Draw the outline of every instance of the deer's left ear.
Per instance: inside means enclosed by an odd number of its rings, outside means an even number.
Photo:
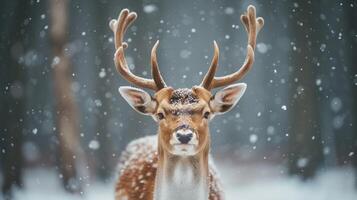
[[[228,111],[234,107],[243,95],[246,89],[247,85],[244,83],[236,83],[238,84],[233,84],[226,87],[220,90],[214,95],[210,101],[210,106],[214,114],[222,114]]]
[[[150,94],[140,89],[128,86],[123,86],[119,88],[119,91],[122,96],[128,103],[128,104],[138,112],[142,114],[149,115],[153,114],[155,111],[157,104],[155,100],[151,98]]]

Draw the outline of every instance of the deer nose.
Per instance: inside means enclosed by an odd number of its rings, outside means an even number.
[[[186,134],[177,133],[176,135],[177,139],[182,143],[180,144],[188,144],[188,142],[192,139],[193,135],[193,133],[191,132]]]

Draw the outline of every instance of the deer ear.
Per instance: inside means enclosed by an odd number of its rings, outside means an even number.
[[[128,102],[128,104],[138,112],[142,114],[150,115],[154,113],[156,108],[157,104],[155,100],[151,98],[150,94],[140,89],[128,86],[122,86],[124,87],[119,87],[119,92],[124,99]]]
[[[236,84],[233,84],[226,87],[218,91],[213,97],[210,101],[210,106],[212,110],[213,113],[218,114],[222,114],[226,112],[227,112],[234,107],[243,95],[246,89],[247,85],[244,83],[240,83]]]

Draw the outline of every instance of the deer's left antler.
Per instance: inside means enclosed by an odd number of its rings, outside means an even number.
[[[247,9],[247,13],[241,16],[241,20],[245,27],[245,29],[248,35],[247,55],[244,63],[239,70],[231,74],[225,76],[219,77],[214,77],[218,66],[219,53],[219,49],[217,44],[214,40],[214,54],[211,65],[208,71],[200,85],[208,90],[219,87],[231,84],[245,76],[245,75],[251,68],[253,64],[254,60],[254,50],[256,46],[256,38],[258,33],[264,25],[264,21],[262,17],[256,18],[256,10],[254,6],[250,5]]]

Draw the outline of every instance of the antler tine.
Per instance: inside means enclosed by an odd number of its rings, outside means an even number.
[[[151,56],[152,64],[153,79],[148,79],[134,75],[128,67],[125,57],[124,49],[128,47],[127,43],[123,41],[124,35],[130,25],[134,22],[138,15],[134,12],[131,12],[127,9],[123,9],[120,13],[117,20],[114,19],[110,21],[109,25],[114,33],[115,41],[115,45],[116,51],[114,57],[114,61],[118,72],[128,81],[140,87],[151,89],[157,91],[161,89],[166,86],[165,82],[164,82],[159,70],[156,57],[156,51],[158,43],[154,45],[152,52],[154,51]]]
[[[132,13],[129,13],[124,23],[123,27],[123,29],[124,27],[122,36],[121,40],[123,41],[124,34],[125,34],[129,26],[136,20],[137,16],[138,15],[134,12],[130,12]],[[129,47],[128,46],[126,42],[123,42],[122,44],[124,47],[125,48]]]
[[[254,51],[256,44],[257,31],[256,18],[256,11],[255,7],[250,5],[247,10],[248,10],[248,12],[247,14],[249,27],[248,28],[249,32],[248,33],[248,45],[250,45],[253,49]]]
[[[162,88],[166,87],[166,84],[163,79],[159,70],[158,64],[157,61],[157,56],[156,52],[159,44],[159,40],[157,40],[152,49],[151,53],[151,57],[152,73],[153,80],[154,80],[158,89],[162,89]]]
[[[254,50],[256,46],[256,38],[258,33],[264,25],[264,20],[260,17],[256,18],[256,10],[254,6],[250,5],[247,9],[247,13],[241,16],[241,20],[243,24],[248,35],[247,55],[244,63],[239,70],[231,74],[221,77],[214,77],[214,72],[216,71],[217,65],[213,68],[212,64],[201,84],[205,88],[209,90],[218,87],[224,86],[232,83],[244,77],[251,68],[254,62]],[[212,76],[214,78],[207,78]],[[215,60],[215,58],[212,59]]]
[[[256,21],[257,21],[257,35],[261,29],[264,25],[264,19],[262,17],[258,17]]]
[[[118,49],[121,45],[122,47],[123,39],[124,32],[122,32],[126,29],[123,27],[125,26],[125,22],[129,13],[129,10],[127,9],[123,9],[120,13],[117,20],[114,19],[110,21],[110,27],[114,33],[115,41],[115,49]]]
[[[208,71],[203,79],[201,86],[207,89],[211,89],[210,88],[211,83],[214,78],[218,65],[219,55],[219,48],[215,40],[214,43],[214,53],[212,61]]]

